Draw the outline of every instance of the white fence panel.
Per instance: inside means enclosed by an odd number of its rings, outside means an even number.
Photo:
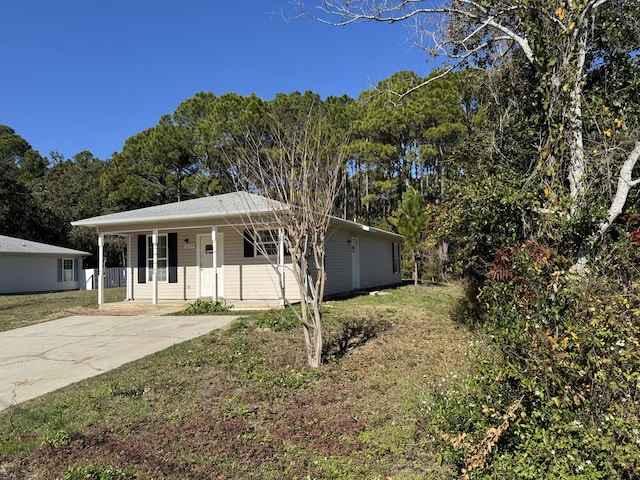
[[[113,267],[104,269],[104,288],[113,288],[126,286],[126,268],[118,267]],[[84,276],[85,280],[84,285],[81,285],[81,289],[88,290],[97,289],[99,274],[99,270],[97,269],[84,269]]]

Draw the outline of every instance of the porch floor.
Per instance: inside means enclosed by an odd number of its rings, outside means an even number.
[[[153,305],[149,299],[142,300],[126,300],[119,302],[107,303],[100,305],[99,309],[101,312],[124,315],[134,315],[146,313],[153,313],[164,314],[176,312],[184,309],[195,300],[189,300],[185,301],[179,300],[159,300],[157,304]],[[280,304],[279,300],[267,300],[256,299],[252,300],[226,300],[227,304],[231,306],[231,311],[264,310],[284,308]]]

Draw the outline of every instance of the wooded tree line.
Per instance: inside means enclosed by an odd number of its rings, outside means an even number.
[[[310,112],[320,116],[332,135],[331,143],[340,143],[346,150],[340,173],[344,181],[333,213],[340,217],[391,228],[389,221],[398,207],[404,191],[412,185],[430,204],[441,204],[445,198],[447,169],[453,152],[474,129],[473,121],[482,101],[472,96],[472,86],[476,84],[477,74],[464,71],[451,75],[407,95],[406,91],[419,85],[425,80],[412,72],[402,70],[362,93],[356,100],[347,96],[323,98],[313,92],[280,94],[269,100],[229,93],[220,96],[203,91],[179,105],[173,114],[164,115],[155,126],[133,136],[109,159],[99,160],[86,150],[67,160],[54,151],[48,159],[32,149],[28,142],[6,125],[1,132],[1,160],[4,166],[2,198],[5,208],[0,215],[0,228],[9,235],[62,244],[91,251],[95,249],[91,232],[70,228],[69,222],[74,219],[233,191],[244,186],[233,163],[234,158],[244,158],[250,139],[269,137],[273,121],[302,128]]]

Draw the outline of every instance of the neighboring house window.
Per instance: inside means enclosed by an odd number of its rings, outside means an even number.
[[[157,282],[167,283],[168,248],[167,247],[167,235],[157,235],[158,242],[157,247]],[[151,282],[153,278],[153,238],[150,234],[147,238],[147,282]]]
[[[65,282],[70,282],[74,281],[74,259],[63,259],[62,264],[62,280]]]

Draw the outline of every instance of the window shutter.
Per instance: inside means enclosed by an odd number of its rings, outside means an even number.
[[[253,238],[252,234],[249,230],[245,230],[243,235],[244,241],[244,256],[245,258],[250,257],[254,257],[254,251]]]
[[[147,242],[146,235],[138,235],[138,260],[137,264],[138,268],[138,283],[142,284],[146,283],[146,271],[147,267],[146,262],[146,256]]]
[[[80,271],[81,258],[76,258],[73,260],[74,272],[74,281],[78,281],[80,280],[79,269]]]
[[[63,260],[60,258],[58,258],[57,261],[57,282],[62,282],[63,280],[63,274],[62,270],[63,266]]]
[[[167,237],[168,249],[168,277],[169,283],[177,283],[177,270],[178,246],[177,241],[178,233],[169,233]]]

